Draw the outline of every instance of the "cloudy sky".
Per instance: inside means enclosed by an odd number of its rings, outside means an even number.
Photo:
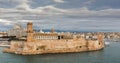
[[[71,30],[86,31],[90,30],[97,31],[120,31],[120,3],[119,5],[120,0],[0,0],[0,30],[6,30],[10,28],[11,28],[12,25],[17,23],[26,25],[25,24],[30,21],[34,22],[34,26],[38,27],[39,28],[48,29],[53,28],[63,30]]]

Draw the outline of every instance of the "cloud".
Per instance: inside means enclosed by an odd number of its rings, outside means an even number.
[[[38,19],[39,17],[39,19],[44,17],[57,16],[58,16],[66,12],[66,10],[57,8],[53,6],[49,5],[50,6],[38,7],[34,9],[33,9],[29,7],[27,7],[27,5],[23,7],[17,7],[9,9],[1,8],[0,9],[1,12],[0,13],[2,16],[0,16],[0,18],[5,19],[12,19],[19,20],[24,19],[22,20],[26,19],[24,20],[30,19],[28,20],[32,19],[30,20]]]
[[[0,14],[3,16],[0,16],[1,19],[21,20],[39,20],[43,18],[50,17],[62,17],[75,18],[73,17],[78,18],[89,18],[87,17],[92,18],[90,17],[97,18],[95,17],[99,18],[104,17],[111,18],[111,17],[113,18],[120,17],[120,9],[113,9],[111,8],[99,10],[92,10],[88,9],[88,7],[75,8],[67,9],[58,8],[58,7],[54,5],[40,6],[39,6],[35,8],[34,8],[29,4],[33,1],[29,0],[10,0],[13,2],[19,3],[16,7],[10,8],[0,8]],[[87,3],[90,3],[95,1],[97,0],[91,0],[87,1]],[[62,0],[55,0],[53,1],[60,2],[65,2]],[[0,1],[4,1],[2,0],[0,0]]]
[[[89,0],[83,3],[84,5],[88,5],[96,1],[97,0]]]
[[[54,0],[55,2],[60,3],[64,3],[66,1],[60,0]]]
[[[19,5],[23,4],[24,3],[28,4],[32,2],[31,0],[0,0],[0,4],[1,6],[0,7],[4,6],[2,7],[6,6],[8,9],[12,4],[13,7]]]
[[[57,8],[53,6],[46,6],[42,7],[39,7],[34,10],[38,10],[42,12],[42,13],[51,14],[58,14],[66,12],[66,10]]]
[[[16,9],[21,10],[29,10],[30,8],[30,6],[29,5],[25,3],[21,3],[21,4],[15,7]]]
[[[73,1],[72,2],[66,3],[63,2],[67,2],[63,0],[54,0],[54,3],[53,0],[52,0],[46,3],[46,0],[44,4],[43,2],[44,0],[36,1],[38,2],[37,4],[40,4],[34,7],[33,3],[32,5],[33,1],[34,0],[0,0],[0,4],[3,3],[5,4],[3,5],[9,6],[6,8],[5,6],[5,8],[0,6],[0,24],[1,24],[0,26],[5,25],[9,25],[17,23],[25,23],[31,21],[35,23],[41,22],[40,23],[49,24],[55,24],[55,28],[64,29],[68,30],[66,29],[82,30],[80,29],[85,30],[92,29],[96,30],[101,29],[105,30],[106,29],[116,29],[117,31],[117,28],[120,29],[116,26],[119,26],[120,10],[119,8],[111,8],[111,7],[99,9],[98,10],[92,9],[91,10],[88,6],[93,4],[94,1],[94,4],[99,0],[88,0],[82,1],[85,6],[79,7],[79,2],[81,1],[75,0],[76,1],[71,0],[69,1]],[[15,3],[16,4],[12,7],[8,7],[10,6],[6,4],[11,4]],[[57,4],[60,3],[64,3],[61,5],[64,7],[60,7],[58,6],[62,4]],[[43,5],[42,6],[39,2],[42,2]],[[69,7],[70,5],[70,8],[66,8],[68,4],[68,6]],[[97,7],[95,5],[91,8]],[[105,7],[104,5],[101,7]],[[66,7],[63,6],[67,5],[66,6]],[[101,2],[100,4],[102,5]],[[114,21],[116,22],[111,22]],[[36,3],[34,3],[35,5]],[[75,8],[74,6],[75,4]]]
[[[23,10],[29,10],[31,6],[30,5],[29,3],[33,2],[30,0],[21,0],[17,2],[21,3],[15,7],[16,9]]]
[[[13,25],[18,23],[21,24],[25,24],[25,26],[27,22],[34,22],[31,20],[17,20],[15,21],[7,19],[0,19],[0,25],[9,26],[9,25]]]
[[[0,23],[2,23],[4,25],[11,25],[12,21],[9,21],[4,19],[0,19]]]
[[[95,17],[102,18],[100,17],[104,18],[102,17],[112,18],[110,17],[115,18],[120,17],[120,9],[111,9],[110,7],[110,9],[96,10],[90,10],[86,7],[82,7],[84,8],[74,9],[68,10],[70,11],[65,14],[67,16],[71,16],[75,17],[73,16],[77,17],[81,18],[79,17],[84,18],[92,17],[97,18]]]
[[[119,18],[120,16],[120,9],[114,9],[108,8],[110,9],[96,10],[90,10],[86,7],[78,8],[68,9],[64,9],[58,8],[52,5],[44,6],[42,7],[32,8],[28,5],[27,4],[23,4],[23,5],[18,6],[14,8],[6,9],[8,8],[0,8],[0,14],[3,16],[0,16],[1,19],[5,19],[18,20],[39,20],[44,18],[45,19],[47,17],[62,17],[75,18],[73,17],[78,18],[89,18],[87,17],[92,18],[90,17],[97,18],[104,18],[102,17],[107,18],[112,18],[110,17],[115,18]]]

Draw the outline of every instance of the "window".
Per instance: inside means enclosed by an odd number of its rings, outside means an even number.
[[[82,48],[82,46],[79,46],[79,48]]]
[[[60,40],[60,36],[58,36],[59,41]]]
[[[99,44],[100,46],[100,41]]]

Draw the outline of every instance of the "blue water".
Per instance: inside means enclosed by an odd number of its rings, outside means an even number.
[[[115,42],[113,43],[111,43],[102,50],[99,51],[89,52],[73,53],[57,54],[52,54],[36,55],[25,56],[19,55],[6,53],[2,53],[2,49],[4,48],[0,48],[0,63],[120,63],[120,43],[116,42],[118,43]]]

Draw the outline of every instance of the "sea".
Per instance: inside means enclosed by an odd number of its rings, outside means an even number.
[[[106,42],[106,45],[104,49],[97,51],[87,52],[71,53],[67,53],[55,54],[51,54],[35,55],[20,55],[8,53],[4,53],[1,51],[5,48],[4,47],[0,47],[0,63],[120,63],[120,42]]]

